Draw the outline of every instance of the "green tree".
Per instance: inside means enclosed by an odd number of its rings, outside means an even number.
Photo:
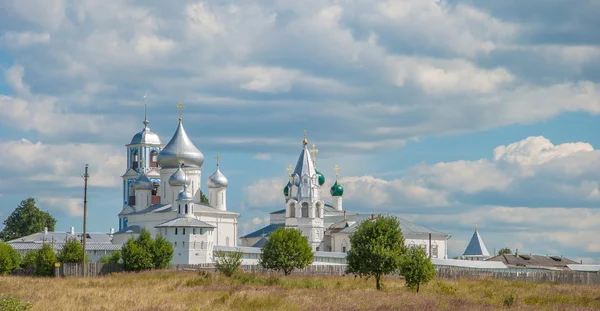
[[[3,223],[5,227],[0,233],[0,240],[8,241],[39,232],[43,231],[46,226],[48,230],[53,231],[56,223],[56,221],[49,213],[41,211],[35,204],[35,199],[29,198],[22,201],[19,205],[7,219]]]
[[[223,274],[229,277],[233,275],[238,269],[242,262],[242,258],[243,252],[231,252],[217,251],[215,254],[215,266],[218,271]]]
[[[0,275],[5,275],[11,272],[19,267],[21,258],[17,251],[10,245],[6,243],[0,242]]]
[[[121,252],[119,251],[115,251],[110,255],[102,256],[99,261],[100,263],[111,264],[118,264],[121,259]]]
[[[200,202],[205,204],[209,204],[209,200],[200,189]]]
[[[279,271],[283,271],[285,275],[289,275],[295,268],[301,269],[309,265],[313,262],[313,254],[312,249],[308,242],[307,238],[303,236],[300,230],[289,228],[285,228],[281,227],[272,232],[269,238],[263,247],[259,262],[264,268]]]
[[[51,245],[49,244],[43,244],[42,248],[37,251],[35,261],[35,275],[42,276],[52,276],[53,272],[54,266],[57,261],[55,253]]]
[[[171,261],[173,257],[174,251],[173,247],[170,242],[168,242],[165,238],[161,236],[157,236],[153,243],[152,250],[153,264],[153,268],[158,269],[163,269],[167,268]]]
[[[58,261],[62,263],[81,263],[83,259],[83,248],[81,244],[77,239],[73,238],[69,238],[65,244],[63,248],[59,253],[57,257]]]
[[[35,270],[35,269],[37,254],[39,250],[32,250],[27,252],[25,256],[23,258],[20,265],[22,269],[26,269],[31,268]]]
[[[400,274],[405,278],[406,286],[409,290],[414,290],[418,293],[421,285],[426,283],[434,278],[436,274],[435,267],[426,253],[421,247],[411,247],[402,258],[400,269]]]
[[[152,239],[149,232],[143,229],[137,239],[131,238],[129,239],[122,249],[122,258],[125,270],[130,271],[137,271],[153,269],[163,269],[167,267],[171,261],[174,251],[172,245],[166,240],[162,236],[158,236],[155,241]]]
[[[347,263],[348,261],[347,273],[357,274],[361,276],[374,277],[376,282],[376,286],[377,290],[381,290],[381,276],[392,273],[398,270],[402,257],[406,250],[404,243],[404,239],[397,219],[392,216],[380,216],[373,220],[369,219],[361,222],[355,232],[350,235],[351,248],[347,254]]]
[[[508,248],[504,247],[506,248],[502,248],[498,251],[498,255],[508,254],[512,254],[512,252],[510,248]]]

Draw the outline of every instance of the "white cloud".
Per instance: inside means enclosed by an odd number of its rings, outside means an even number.
[[[43,210],[46,207],[53,210],[57,210],[61,211],[65,213],[69,216],[83,216],[83,204],[82,199],[61,197],[41,197],[38,199],[41,207]]]
[[[76,144],[47,145],[40,142],[36,143],[23,139],[19,141],[0,141],[0,147],[3,151],[3,159],[0,163],[0,168],[9,174],[12,178],[3,180],[4,183],[9,183],[16,188],[14,182],[33,181],[47,182],[60,187],[75,187],[83,185],[82,177],[85,163],[90,165],[90,185],[100,187],[115,187],[120,185],[119,177],[123,172],[123,163],[125,163],[125,156],[121,149],[108,145]]]
[[[271,155],[267,153],[257,153],[253,158],[253,159],[266,161],[271,160]]]
[[[3,42],[4,45],[9,48],[18,48],[36,44],[43,44],[48,42],[51,38],[50,34],[46,33],[17,32],[6,32],[4,35],[0,36],[0,42]]]

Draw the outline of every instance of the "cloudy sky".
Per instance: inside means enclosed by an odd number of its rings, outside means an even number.
[[[370,0],[238,1],[134,1],[0,0],[0,208],[1,220],[29,195],[58,219],[57,230],[81,229],[84,163],[90,164],[89,229],[104,232],[118,225],[117,214],[122,209],[120,179],[125,169],[125,144],[143,127],[144,93],[148,94],[149,126],[167,142],[177,126],[177,102],[184,102],[184,126],[205,157],[203,179],[214,171],[216,153],[221,154],[222,171],[229,178],[228,209],[242,214],[240,232],[246,233],[263,225],[269,212],[282,208],[287,165],[295,162],[300,151],[304,128],[319,150],[317,167],[328,177],[325,194],[334,180],[332,166],[339,165],[347,209],[366,213],[389,212],[452,235],[449,256],[461,255],[477,224],[490,252],[507,246],[525,253],[555,254],[600,264],[600,150],[600,115],[600,1],[427,0],[379,1]]]

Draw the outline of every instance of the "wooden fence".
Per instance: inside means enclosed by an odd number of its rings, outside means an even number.
[[[491,270],[455,267],[437,267],[437,277],[441,278],[450,279],[471,278],[469,279],[488,278],[494,278],[515,281],[517,280],[525,282],[551,282],[571,284],[600,284],[600,273],[591,272],[561,271],[557,271],[526,269],[499,269]],[[346,265],[312,265],[302,269],[296,269],[291,273],[295,275],[345,275]],[[124,271],[122,264],[111,264],[91,263],[86,265],[86,275],[92,277],[106,275],[111,273]],[[56,270],[61,277],[77,277],[82,276],[82,264],[68,263],[62,265]],[[212,272],[216,271],[214,264],[182,265],[173,265],[168,266],[168,270],[179,271],[202,271]],[[257,265],[241,265],[240,269],[249,273],[277,273],[265,269]]]

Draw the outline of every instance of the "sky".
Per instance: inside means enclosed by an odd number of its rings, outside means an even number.
[[[102,233],[119,226],[117,215],[122,208],[121,175],[125,173],[126,145],[143,126],[145,93],[150,127],[166,144],[177,127],[177,102],[184,102],[184,127],[204,156],[203,181],[215,170],[215,154],[221,154],[221,171],[229,178],[228,209],[240,213],[240,234],[248,233],[268,223],[268,213],[283,208],[288,165],[295,163],[301,150],[304,129],[319,151],[316,166],[328,178],[322,194],[330,201],[328,190],[335,179],[333,167],[338,164],[346,209],[363,213],[391,213],[450,235],[449,257],[463,253],[476,225],[490,252],[505,247],[524,253],[562,255],[589,263],[600,263],[600,137],[600,21],[600,1],[429,0],[377,1],[373,0],[235,1],[134,1],[0,0],[0,219],[5,219],[24,198],[32,197],[58,220],[56,230],[82,229],[84,164],[89,163],[88,230]]]

